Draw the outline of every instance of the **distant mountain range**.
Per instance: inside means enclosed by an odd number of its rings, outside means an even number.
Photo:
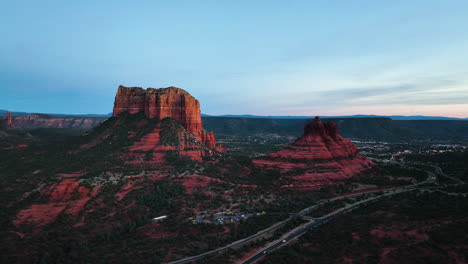
[[[468,118],[457,118],[453,117],[435,116],[430,116],[416,115],[412,116],[394,115],[387,116],[383,115],[346,115],[344,116],[320,116],[323,118],[378,118],[382,117],[386,118],[390,118],[393,120],[468,120]],[[209,117],[228,117],[251,118],[261,118],[282,119],[312,119],[316,116],[271,116],[249,115],[212,115],[202,114],[202,116]]]
[[[104,114],[65,114],[45,113],[40,113],[48,116],[57,117],[76,117],[74,118],[81,117],[108,117],[112,116],[112,113]],[[34,113],[24,112],[12,111],[12,116],[15,117],[27,115],[32,114]],[[6,110],[0,110],[0,117],[5,116],[8,111]]]
[[[416,115],[412,116],[394,115],[387,116],[383,115],[346,115],[344,116],[320,116],[323,118],[380,118],[378,117],[390,118],[393,120],[468,120],[468,118],[460,118],[440,116],[430,116]],[[316,116],[272,116],[250,115],[247,114],[243,115],[214,115],[202,114],[202,117],[228,117],[251,118],[259,118],[282,119],[312,119]],[[62,114],[46,113],[46,115],[60,117],[108,117],[112,116],[112,113],[104,114]],[[27,115],[33,113],[23,112],[15,112],[15,111],[11,113],[14,116],[20,116]],[[0,116],[6,116],[7,110],[0,110]]]

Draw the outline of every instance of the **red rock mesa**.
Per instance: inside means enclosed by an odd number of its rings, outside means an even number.
[[[114,118],[122,113],[136,114],[143,113],[148,119],[157,119],[161,120],[167,117],[170,117],[180,122],[182,127],[193,134],[195,141],[191,139],[192,135],[181,133],[179,132],[179,138],[182,146],[178,148],[179,152],[197,160],[201,159],[203,147],[199,145],[196,141],[203,143],[206,147],[214,149],[218,152],[224,151],[224,146],[217,145],[214,133],[204,130],[202,125],[200,105],[200,102],[183,89],[172,87],[156,89],[152,88],[145,89],[138,87],[129,87],[119,86],[115,99],[113,114]],[[164,150],[173,150],[173,148],[161,147],[161,128],[157,127],[133,145],[132,150],[137,151],[146,151],[155,150],[161,152]]]

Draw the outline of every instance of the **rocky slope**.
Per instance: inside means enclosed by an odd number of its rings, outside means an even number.
[[[283,175],[287,175],[289,187],[312,188],[334,181],[351,177],[369,169],[375,165],[364,156],[359,154],[355,145],[350,141],[341,137],[338,132],[338,128],[336,124],[331,122],[323,123],[318,116],[312,122],[305,126],[303,135],[297,139],[290,145],[277,152],[269,154],[262,158],[252,161],[257,167],[272,170],[279,170]]]

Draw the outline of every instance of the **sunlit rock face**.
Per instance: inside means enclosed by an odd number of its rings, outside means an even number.
[[[127,112],[131,114],[135,114],[144,111],[145,104],[146,90],[140,87],[129,87],[119,86],[115,99],[113,111],[113,116],[116,116],[124,112]]]
[[[305,126],[303,135],[295,140],[293,143],[277,152],[269,154],[262,158],[252,161],[257,167],[281,171],[283,174],[290,173],[289,179],[292,186],[313,187],[318,187],[333,181],[351,177],[369,169],[375,166],[373,162],[359,153],[356,146],[349,140],[345,139],[339,135],[337,125],[331,122],[323,123],[318,116],[312,122]]]
[[[178,135],[180,142],[179,146],[168,147],[161,143],[161,126],[156,127],[129,149],[137,151],[146,151],[155,150],[161,153],[168,150],[179,150],[180,153],[191,157],[192,159],[201,160],[206,147],[210,148],[217,152],[221,152],[226,149],[222,146],[217,144],[214,133],[204,130],[202,125],[200,105],[199,101],[182,89],[174,87],[162,88],[158,89],[152,88],[145,89],[138,87],[131,87],[119,86],[115,99],[113,114],[114,118],[123,113],[128,113],[132,115],[139,113],[144,113],[145,118],[162,120],[169,117],[178,121],[183,128],[191,134],[187,134],[179,129],[172,132]],[[201,146],[198,142],[202,143]]]
[[[200,103],[186,91],[182,89],[173,87],[156,89],[150,88],[146,90],[145,105],[145,115],[149,118],[155,118],[162,119],[166,117],[171,117],[177,120],[188,130],[195,133],[202,129],[203,129],[201,118]]]
[[[113,116],[116,116],[121,113],[126,112],[133,114],[144,112],[147,117],[150,118],[164,119],[166,117],[171,117],[177,120],[188,130],[195,133],[203,128],[201,119],[200,102],[183,89],[172,87],[156,89],[152,88],[145,89],[138,87],[129,87],[119,86],[114,105]]]

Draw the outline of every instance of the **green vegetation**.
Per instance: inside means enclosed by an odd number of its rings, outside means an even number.
[[[188,171],[192,172],[195,168],[195,165],[198,163],[189,157],[184,155],[180,155],[178,151],[167,151],[165,154],[165,159],[169,165],[173,167],[172,171],[174,174],[178,174],[183,172]]]
[[[323,122],[331,121],[340,124],[340,132],[343,137],[349,138],[387,140],[391,141],[431,139],[445,140],[450,139],[468,140],[468,122],[461,120],[455,120],[451,121],[443,120],[393,120],[389,118],[377,117],[369,117],[365,118],[322,118]],[[214,131],[216,135],[246,136],[247,135],[277,135],[298,137],[302,132],[305,124],[313,118],[297,119],[265,118],[246,118],[224,117],[203,117],[203,121],[204,125],[207,130]]]
[[[137,197],[137,202],[149,208],[152,213],[160,213],[164,209],[174,208],[178,208],[176,201],[172,200],[172,198],[176,198],[184,193],[183,187],[179,184],[164,182],[155,182],[154,185],[154,191],[150,193],[141,195]]]
[[[168,117],[167,117],[161,120],[161,124],[160,139],[162,145],[167,146],[180,146],[181,144],[178,132],[182,130],[183,128],[180,123],[172,118]]]
[[[451,152],[444,153],[432,154],[419,154],[407,155],[406,159],[409,161],[421,162],[427,164],[434,164],[440,167],[446,173],[455,177],[459,178],[464,181],[468,181],[468,150],[463,151]]]
[[[368,184],[380,186],[399,186],[413,184],[412,180],[404,179],[397,179],[401,177],[404,178],[411,178],[418,182],[426,180],[428,175],[425,171],[419,169],[407,168],[402,168],[401,166],[392,164],[379,164],[379,168],[372,170],[364,172],[363,173],[345,181],[347,183],[356,182],[364,184]]]

